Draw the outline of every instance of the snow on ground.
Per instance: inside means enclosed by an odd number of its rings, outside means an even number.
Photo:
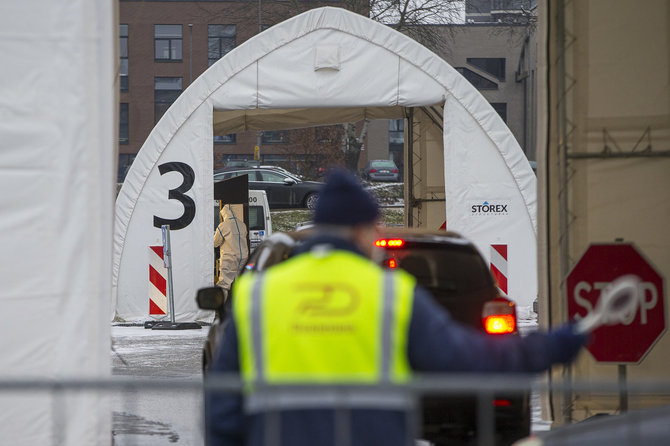
[[[538,330],[537,314],[533,312],[531,306],[517,306],[517,320],[520,334],[523,336]],[[539,392],[533,391],[531,394],[531,432],[533,433],[550,430],[551,428],[551,421],[546,421],[542,420]]]

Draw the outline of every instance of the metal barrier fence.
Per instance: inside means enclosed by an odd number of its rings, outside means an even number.
[[[513,394],[549,391],[567,393],[586,392],[596,394],[618,395],[623,392],[629,395],[670,395],[670,380],[655,380],[623,382],[590,382],[586,383],[548,382],[535,375],[466,374],[417,375],[411,382],[403,385],[344,385],[322,386],[293,385],[256,388],[256,392],[267,393],[289,391],[296,395],[307,395],[316,393],[331,392],[342,396],[332,402],[336,413],[347,415],[351,409],[351,395],[387,395],[391,392],[404,394],[414,410],[409,411],[412,421],[410,425],[419,426],[418,406],[422,396],[475,396],[477,401],[477,445],[482,446],[494,445],[495,420],[492,402],[495,394]],[[142,396],[148,393],[175,392],[189,393],[202,401],[203,392],[241,393],[244,385],[236,375],[210,375],[204,381],[189,379],[149,379],[133,377],[114,377],[107,379],[76,378],[56,380],[0,378],[0,399],[7,393],[17,394],[38,393],[50,395],[56,407],[58,399],[70,394],[130,395],[138,401],[128,401],[127,406],[139,406]],[[61,435],[58,431],[67,415],[62,413],[53,424],[52,445],[57,446],[61,444]],[[350,444],[349,433],[337,435],[336,446],[346,446]],[[204,424],[202,411],[195,417],[200,417],[200,430]],[[339,426],[346,429],[351,427],[344,421]],[[637,444],[632,439],[630,445]],[[572,444],[568,441],[559,444]]]

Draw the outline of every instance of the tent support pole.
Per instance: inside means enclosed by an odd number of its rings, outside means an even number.
[[[413,163],[414,155],[413,151],[414,131],[414,109],[409,107],[407,117],[407,123],[405,127],[406,131],[405,140],[405,155],[406,159],[405,164],[406,171],[405,176],[406,189],[405,206],[405,213],[407,217],[407,227],[414,227],[414,168]]]

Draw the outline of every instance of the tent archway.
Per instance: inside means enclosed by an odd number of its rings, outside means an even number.
[[[443,144],[447,227],[472,239],[487,258],[492,244],[509,246],[508,270],[510,295],[526,306],[536,295],[535,252],[535,177],[521,149],[499,116],[473,86],[442,59],[402,34],[362,16],[337,8],[328,7],[311,10],[266,30],[227,54],[190,85],[160,120],[147,139],[129,171],[116,203],[113,273],[115,317],[125,320],[144,320],[147,316],[149,286],[147,252],[150,245],[160,245],[161,229],[154,224],[156,218],[189,223],[172,234],[176,314],[178,320],[209,319],[211,315],[198,311],[194,301],[195,290],[212,282],[212,157],[213,133],[229,133],[240,130],[273,129],[358,120],[364,117],[404,116],[407,109],[438,104],[445,107],[442,141],[423,141],[429,145]],[[420,125],[427,127],[436,123],[424,119]]]

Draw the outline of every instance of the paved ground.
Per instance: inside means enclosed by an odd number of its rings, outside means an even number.
[[[113,445],[118,446],[203,445],[202,404],[202,394],[191,392],[176,392],[166,387],[162,392],[133,391],[113,397]],[[201,352],[208,330],[208,326],[200,330],[160,331],[146,330],[142,327],[112,326],[113,349],[112,354],[113,375],[120,376],[154,379],[158,381],[173,377],[201,382]],[[537,328],[535,314],[525,309],[519,309],[519,324],[522,334]],[[549,424],[541,422],[537,396],[533,395],[533,431],[548,430]]]
[[[202,397],[200,393],[166,390],[159,392],[136,391],[114,396],[113,401],[113,445],[153,446],[181,444],[197,446],[203,445],[202,408]],[[113,326],[112,331],[113,348],[112,355],[113,374],[159,380],[170,378],[191,379],[198,382],[202,380],[201,369],[201,352],[208,327],[198,330],[170,331],[158,331],[146,330],[142,327],[125,327]]]

